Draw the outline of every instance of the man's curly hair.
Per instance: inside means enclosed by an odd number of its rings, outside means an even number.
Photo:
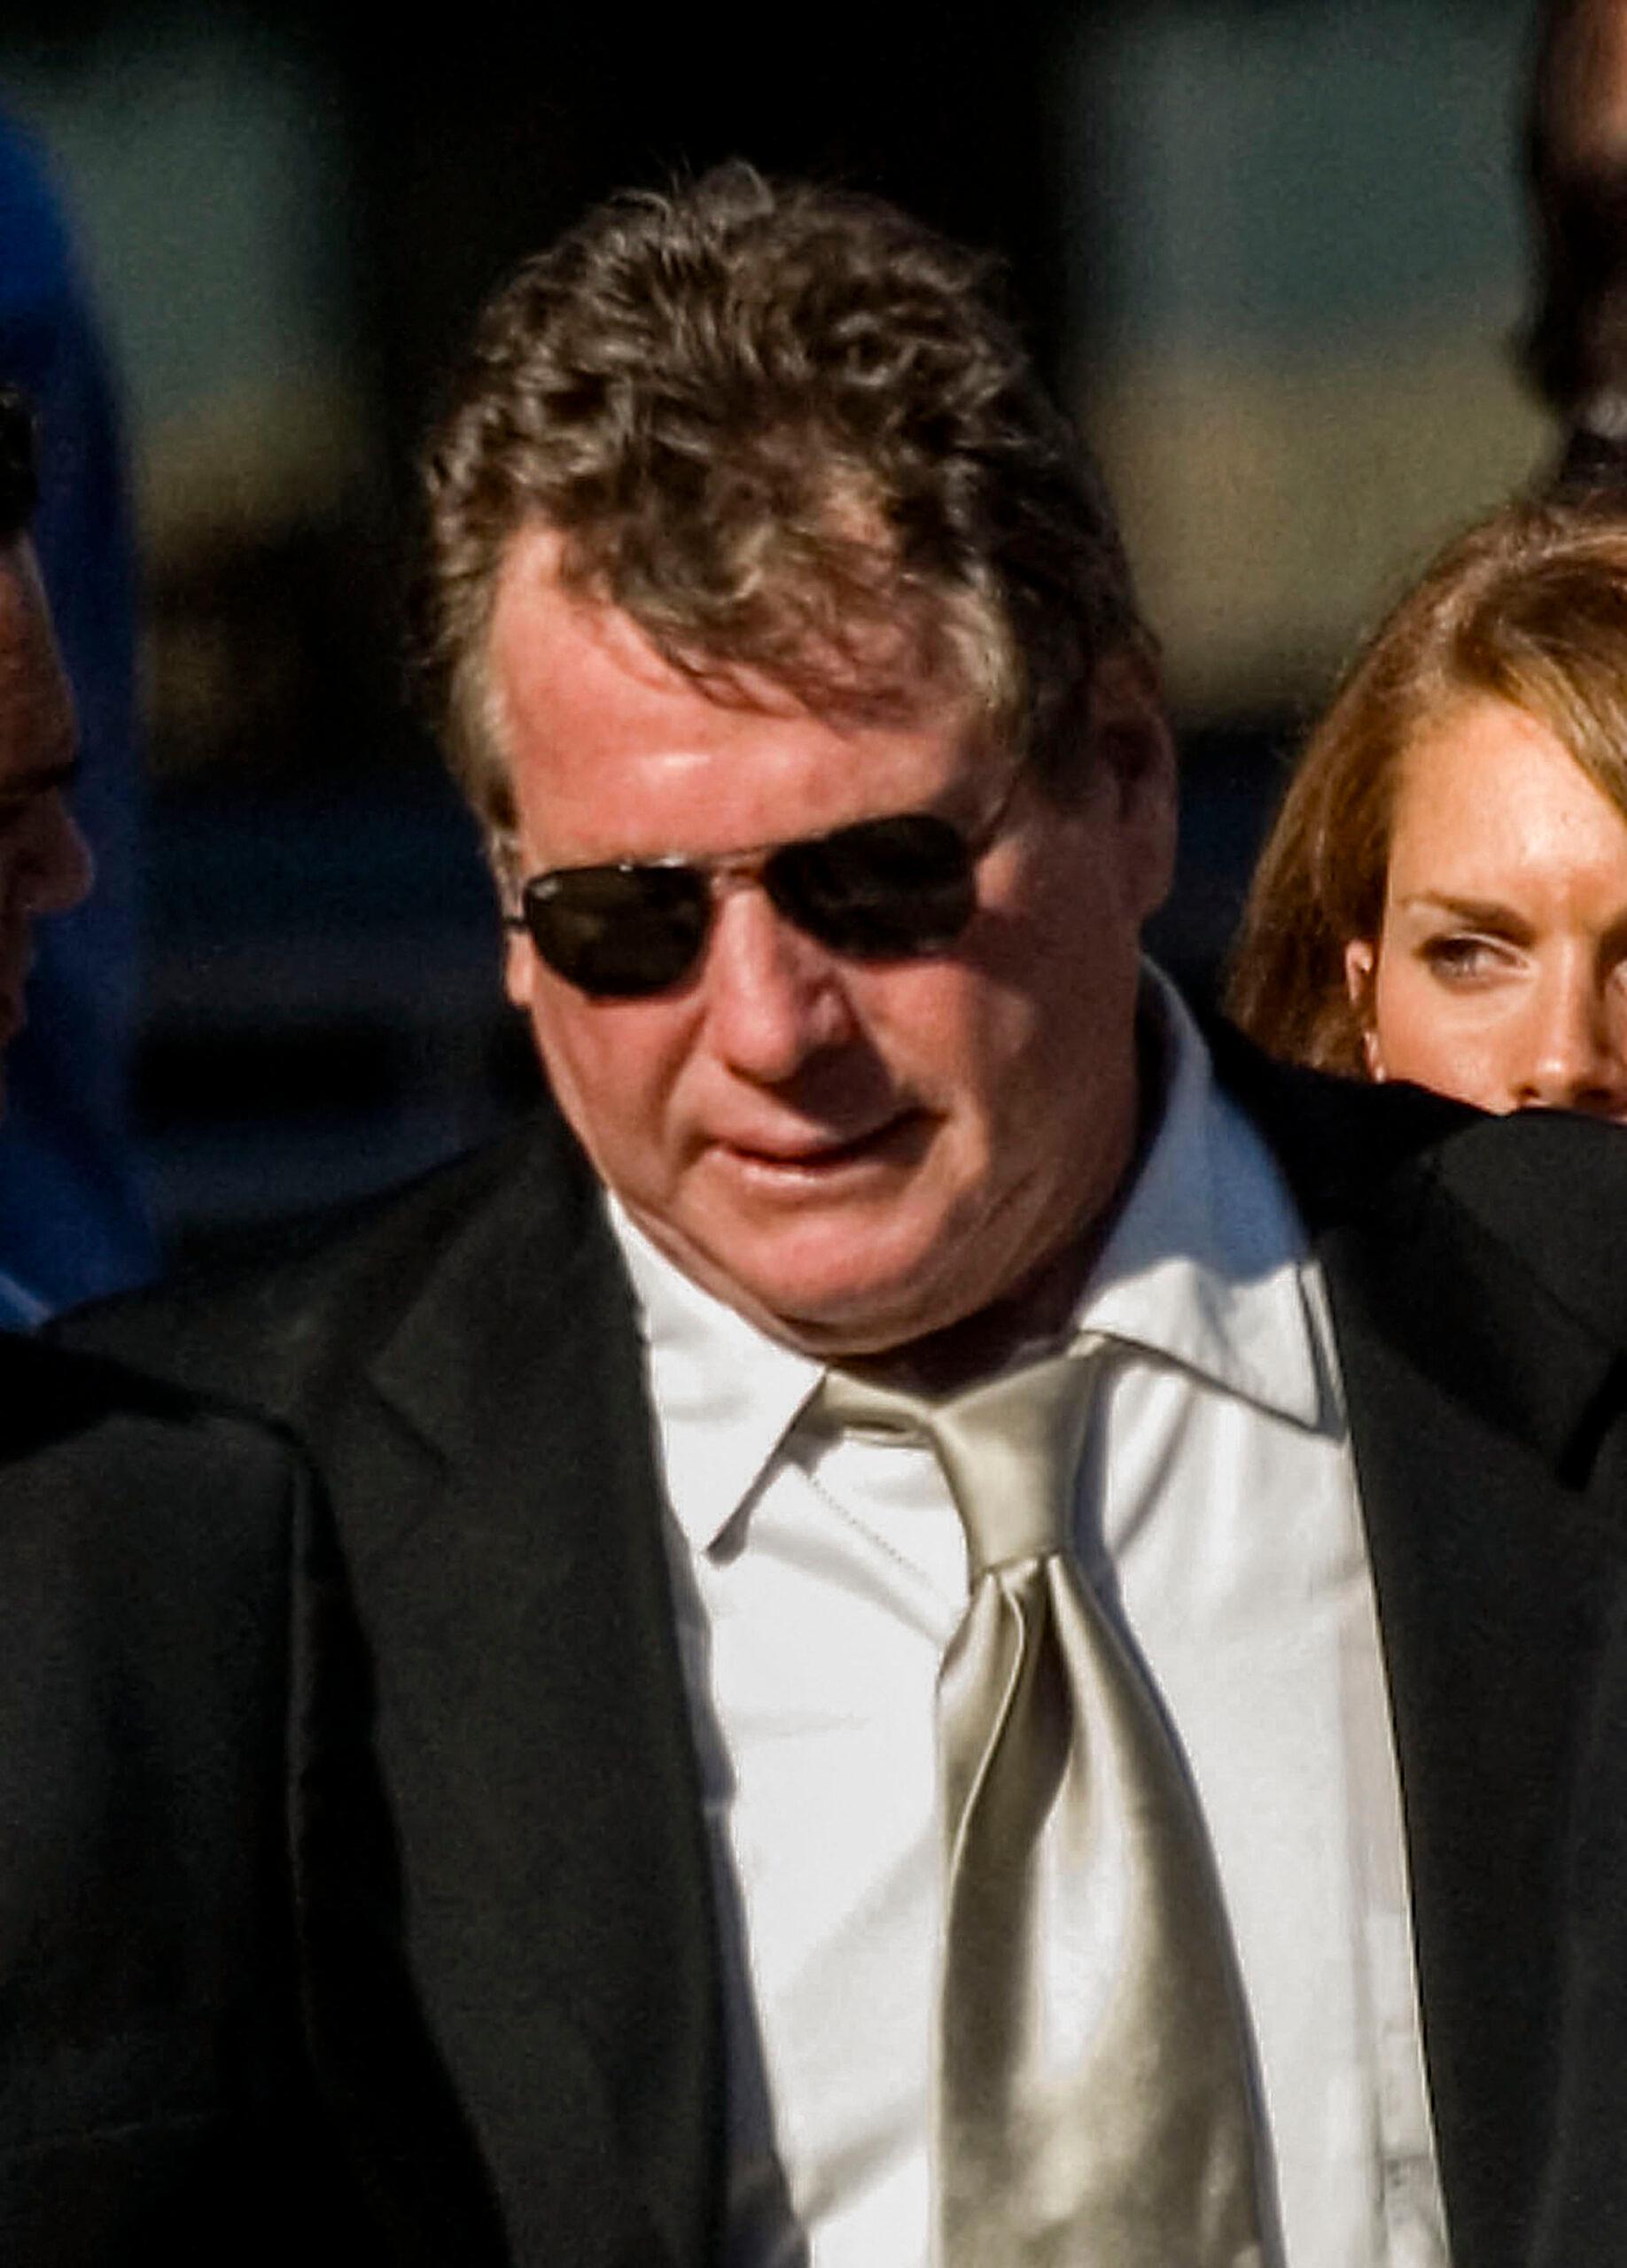
[[[512,538],[534,523],[558,534],[564,586],[629,613],[667,660],[720,699],[743,699],[743,678],[764,677],[823,714],[894,711],[925,675],[969,695],[1000,743],[1025,754],[1061,789],[1085,742],[1085,708],[1095,657],[1114,646],[1148,646],[1110,504],[1078,437],[1044,393],[1014,330],[995,304],[988,265],[878,200],[803,184],[774,184],[737,164],[669,194],[631,193],[614,198],[515,275],[485,309],[447,416],[426,452],[427,532],[415,609],[415,663],[428,713],[478,813],[499,835],[512,824],[512,804],[486,665],[495,590]]]

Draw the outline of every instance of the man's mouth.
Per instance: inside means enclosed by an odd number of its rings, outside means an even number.
[[[747,1169],[792,1179],[799,1177],[811,1180],[835,1176],[844,1170],[872,1164],[905,1162],[925,1144],[927,1115],[911,1107],[897,1112],[874,1126],[852,1134],[743,1137],[720,1139],[716,1146],[725,1157]]]

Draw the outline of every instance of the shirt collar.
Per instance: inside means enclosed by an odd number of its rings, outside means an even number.
[[[611,1196],[609,1215],[631,1275],[642,1320],[653,1402],[669,1503],[693,1550],[710,1549],[754,1490],[822,1374],[825,1365],[780,1343],[689,1278],[660,1252]]]
[[[1143,1006],[1163,1064],[1163,1101],[1152,1141],[1075,1313],[1078,1332],[1137,1347],[1175,1363],[1265,1409],[1309,1428],[1332,1428],[1340,1415],[1330,1334],[1314,1295],[1303,1229],[1274,1160],[1244,1114],[1216,1085],[1205,1042],[1173,987],[1148,965]],[[693,1550],[710,1549],[754,1492],[821,1378],[825,1365],[780,1343],[689,1278],[650,1241],[611,1196],[608,1213],[632,1278],[642,1323],[669,1503]]]
[[[1327,1428],[1340,1422],[1336,1368],[1302,1223],[1275,1160],[1244,1112],[1216,1085],[1208,1048],[1176,990],[1149,964],[1144,972],[1143,1006],[1163,1066],[1163,1103],[1152,1141],[1076,1310],[1076,1327],[1156,1354],[1276,1414],[1308,1427]]]

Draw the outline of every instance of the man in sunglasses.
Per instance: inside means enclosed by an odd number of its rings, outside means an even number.
[[[1579,1122],[1491,1122],[1401,1090],[1343,1089],[1206,1042],[1138,945],[1171,870],[1174,766],[1153,659],[1105,496],[968,257],[886,208],[725,170],[673,197],[618,199],[521,272],[491,306],[432,453],[420,655],[430,703],[486,831],[509,929],[507,989],[530,1020],[561,1119],[434,1177],[247,1287],[130,1308],[86,1329],[274,1409],[306,1436],[334,1494],[372,1666],[374,1729],[401,1863],[400,1942],[516,2261],[993,2264],[1555,2263],[1607,2257],[1627,2219],[1623,2108],[1624,1277],[1598,1225],[1627,1214],[1627,1145]]]

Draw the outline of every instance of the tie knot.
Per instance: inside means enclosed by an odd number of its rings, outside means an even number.
[[[1067,1548],[1073,1485],[1088,1414],[1088,1367],[1083,1348],[1076,1347],[940,1399],[908,1393],[835,1370],[827,1372],[809,1412],[834,1430],[882,1431],[923,1440],[936,1451],[963,1525],[973,1576],[1011,1560],[1034,1557]]]

